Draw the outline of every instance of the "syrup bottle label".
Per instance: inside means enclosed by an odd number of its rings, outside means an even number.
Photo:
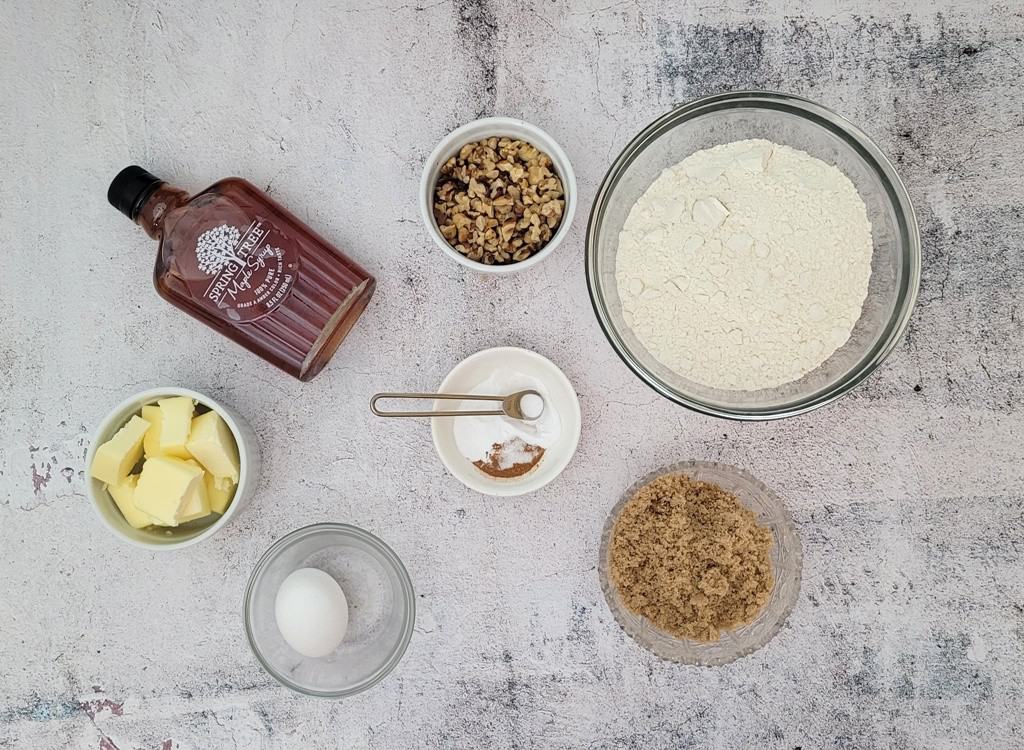
[[[203,232],[197,237],[194,259],[198,272],[187,281],[194,298],[233,322],[250,322],[271,313],[288,295],[295,283],[299,270],[299,254],[292,244],[284,240],[270,223],[257,219],[245,227],[222,223]]]

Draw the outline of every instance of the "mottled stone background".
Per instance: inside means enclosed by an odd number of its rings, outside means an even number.
[[[169,750],[208,748],[931,748],[1020,747],[1024,652],[1021,326],[1024,15],[1019,4],[961,0],[741,0],[713,3],[644,0],[480,2],[40,2],[0,0],[0,420],[0,747]],[[883,368],[852,395],[818,413],[776,424],[736,424],[704,418],[662,400],[630,374],[607,346],[592,315],[583,277],[583,233],[590,201],[611,159],[641,127],[679,101],[739,87],[776,89],[815,98],[863,126],[895,161],[918,208],[926,255],[921,296],[909,333]],[[788,499],[805,544],[804,589],[787,626],[767,648],[728,667],[706,670],[665,664],[635,646],[615,625],[600,594],[594,560],[605,511],[638,475],[683,458],[721,459],[748,468]],[[154,245],[105,202],[106,184],[119,168],[135,161],[191,190],[233,173],[251,178],[365,263],[381,280],[375,301],[330,368],[310,385],[293,381],[168,307],[150,288]],[[322,519],[351,522],[380,534],[404,558],[418,589],[419,618],[410,650],[396,672],[369,693],[342,702],[302,699],[275,685],[250,654],[241,625],[242,588],[260,552],[288,530]],[[88,432],[112,405],[136,390],[160,384],[192,386],[233,404],[254,423],[266,455],[266,473],[252,507],[213,541],[175,554],[153,555],[118,543],[99,525],[82,491]],[[502,280],[473,275],[438,255],[421,227],[415,201],[421,163],[442,134],[489,112],[516,115],[542,125],[565,146],[577,170],[582,206],[568,243],[536,270]],[[430,388],[464,355],[500,343],[527,346],[560,363],[578,388],[585,421],[579,452],[561,479],[531,497],[497,500],[471,493],[440,469],[424,423],[373,421],[365,404],[373,391]]]

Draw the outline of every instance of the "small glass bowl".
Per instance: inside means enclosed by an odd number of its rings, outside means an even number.
[[[637,376],[664,397],[705,414],[741,420],[766,420],[798,415],[836,400],[864,380],[891,352],[905,331],[916,299],[921,273],[921,244],[914,211],[905,188],[891,163],[865,133],[831,110],[800,97],[768,92],[736,92],[703,98],[677,107],[646,127],[627,146],[611,166],[595,197],[586,236],[586,275],[593,306],[599,322],[614,350]],[[644,347],[625,322],[616,282],[616,261],[619,234],[633,205],[662,171],[699,150],[734,141],[760,138],[795,148],[842,169],[864,200],[872,227],[873,249],[868,294],[849,340],[817,368],[794,382],[755,391],[721,390],[685,378],[662,364]]]
[[[285,686],[305,695],[335,698],[351,696],[372,687],[392,671],[404,655],[413,631],[415,616],[415,601],[412,583],[402,562],[390,548],[375,536],[354,526],[335,523],[320,523],[295,530],[275,542],[260,559],[251,576],[245,593],[244,618],[247,636],[254,654],[266,671]],[[331,655],[320,658],[308,658],[294,651],[284,640],[277,627],[275,615],[275,599],[282,581],[294,571],[305,567],[313,567],[327,572],[339,583],[348,601],[349,611],[348,629],[343,641]]]
[[[690,461],[675,464],[647,475],[629,488],[609,513],[602,533],[598,565],[600,585],[613,616],[624,631],[640,645],[663,659],[684,664],[702,666],[721,666],[756,651],[770,641],[779,631],[795,605],[799,594],[802,565],[802,547],[791,517],[782,500],[765,485],[743,470],[721,463]],[[677,638],[655,627],[650,621],[626,608],[610,576],[610,543],[615,524],[624,506],[640,488],[661,476],[676,473],[687,474],[692,480],[712,483],[735,495],[743,506],[755,512],[758,523],[771,529],[774,539],[770,554],[773,566],[774,586],[770,599],[754,621],[742,627],[722,632],[719,641],[709,643]]]

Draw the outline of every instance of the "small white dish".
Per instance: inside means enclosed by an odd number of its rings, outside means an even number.
[[[477,386],[498,369],[515,370],[539,380],[547,392],[550,402],[544,406],[556,409],[561,423],[560,438],[547,449],[535,468],[521,477],[499,478],[489,476],[476,467],[456,446],[452,422],[459,417],[435,417],[431,419],[432,438],[439,457],[449,472],[470,489],[492,496],[517,496],[538,490],[552,481],[565,469],[577,449],[581,431],[581,415],[577,395],[571,383],[561,370],[548,359],[531,351],[514,347],[498,347],[484,350],[468,357],[453,368],[440,385],[438,393],[464,393]],[[433,409],[464,409],[472,406],[466,402],[436,401]]]
[[[135,546],[152,550],[170,550],[190,546],[210,537],[228,523],[250,499],[258,483],[261,462],[256,435],[248,424],[237,412],[205,395],[184,388],[167,387],[148,390],[128,398],[112,410],[102,421],[94,434],[86,456],[86,490],[92,505],[106,528],[116,537]],[[156,403],[160,399],[176,396],[188,397],[218,413],[229,427],[238,447],[240,463],[239,481],[231,502],[222,516],[213,515],[178,527],[150,527],[135,529],[128,524],[108,492],[104,483],[90,476],[89,471],[98,447],[108,440],[144,406]]]
[[[465,267],[486,274],[509,274],[524,270],[536,265],[553,253],[566,237],[570,229],[577,204],[577,187],[575,175],[567,155],[554,139],[540,128],[524,121],[507,117],[489,117],[470,122],[458,128],[442,139],[426,161],[420,182],[420,210],[427,230],[437,246],[447,255]],[[515,138],[527,141],[550,157],[562,183],[566,203],[561,223],[549,242],[538,252],[523,261],[505,265],[489,265],[471,260],[452,247],[441,233],[434,218],[433,207],[434,192],[440,170],[443,164],[466,144],[494,136]]]

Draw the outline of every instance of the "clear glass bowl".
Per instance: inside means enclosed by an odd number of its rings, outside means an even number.
[[[736,419],[762,420],[798,415],[833,401],[865,379],[892,350],[906,328],[916,297],[920,278],[921,250],[917,223],[907,192],[890,162],[863,132],[826,107],[794,96],[763,92],[739,92],[708,97],[678,107],[649,125],[631,141],[610,168],[594,200],[587,232],[586,273],[591,297],[599,322],[614,349],[632,371],[661,395],[705,414]],[[662,171],[699,150],[731,141],[762,138],[798,149],[838,167],[851,179],[865,202],[872,230],[874,248],[868,294],[850,340],[819,367],[795,382],[756,391],[733,391],[713,388],[684,378],[658,362],[636,338],[624,322],[615,277],[618,237],[631,207]]]
[[[733,661],[762,647],[776,635],[798,600],[802,566],[802,547],[792,519],[782,500],[765,485],[743,470],[720,463],[690,461],[679,463],[649,474],[630,487],[609,513],[602,533],[598,565],[600,585],[613,616],[623,630],[639,644],[659,657],[670,661],[699,666],[719,666]],[[626,609],[610,576],[610,542],[615,524],[624,506],[640,488],[662,475],[682,472],[694,480],[712,483],[735,495],[741,504],[756,514],[758,523],[771,529],[774,541],[770,554],[773,566],[774,586],[770,599],[755,620],[746,626],[723,632],[718,642],[704,643],[675,637],[657,628],[649,620]]]
[[[244,614],[246,632],[253,652],[264,668],[283,685],[306,695],[337,698],[350,696],[372,687],[394,669],[404,654],[412,634],[415,618],[415,600],[411,580],[400,559],[386,544],[368,532],[346,524],[322,523],[295,530],[274,543],[260,559],[251,576],[245,593]],[[310,658],[297,653],[285,642],[276,625],[275,599],[282,581],[294,571],[305,567],[318,568],[330,574],[341,586],[349,604],[349,621],[344,640],[332,654],[321,658]]]

